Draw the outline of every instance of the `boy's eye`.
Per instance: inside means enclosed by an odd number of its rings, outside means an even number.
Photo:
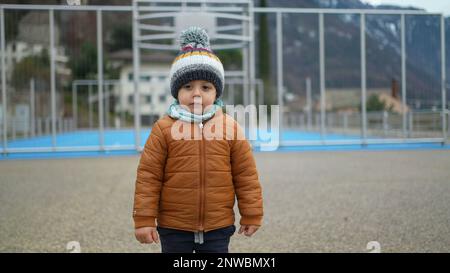
[[[184,85],[183,88],[188,89],[192,86],[189,85]]]
[[[208,90],[212,87],[206,85],[202,87],[204,88],[202,89]]]

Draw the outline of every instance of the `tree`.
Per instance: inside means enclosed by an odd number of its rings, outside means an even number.
[[[226,69],[236,69],[240,67],[239,65],[242,61],[242,55],[241,51],[237,49],[232,49],[234,50],[222,50],[214,53],[220,58],[220,59],[222,63]]]
[[[384,111],[386,108],[386,103],[383,101],[379,99],[378,95],[374,94],[373,94],[367,99],[366,108],[366,109],[368,112],[373,111]]]
[[[86,79],[93,78],[97,73],[97,50],[95,46],[89,42],[84,42],[81,47],[80,51],[79,56],[72,55],[69,62],[69,67],[71,68],[72,72],[73,79]]]
[[[49,55],[47,50],[43,50],[40,55],[36,55],[30,56],[24,58],[14,66],[12,74],[11,83],[16,89],[29,88],[29,83],[31,78],[34,78],[37,84],[39,85],[47,83],[50,79],[50,66]]]
[[[111,41],[109,45],[110,51],[117,51],[123,49],[132,49],[132,29],[131,25],[127,24],[121,24],[117,26],[112,30],[111,39]]]

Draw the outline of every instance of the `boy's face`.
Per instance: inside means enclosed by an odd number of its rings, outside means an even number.
[[[188,107],[190,112],[197,114],[201,114],[205,112],[214,102],[216,98],[216,90],[215,86],[211,83],[207,81],[201,80],[196,80],[188,83],[181,87],[178,93],[178,100],[180,104],[185,107]]]

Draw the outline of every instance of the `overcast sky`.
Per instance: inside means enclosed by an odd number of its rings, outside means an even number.
[[[450,15],[450,0],[361,0],[364,2],[369,3],[373,5],[386,4],[391,4],[399,6],[412,6],[425,9],[426,10],[430,12],[436,12],[443,13],[446,15]]]

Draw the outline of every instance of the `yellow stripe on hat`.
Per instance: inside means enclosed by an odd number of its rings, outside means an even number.
[[[172,64],[183,58],[191,56],[202,55],[207,56],[216,60],[219,62],[220,62],[220,59],[215,55],[209,52],[205,51],[191,51],[180,55],[175,58]]]

